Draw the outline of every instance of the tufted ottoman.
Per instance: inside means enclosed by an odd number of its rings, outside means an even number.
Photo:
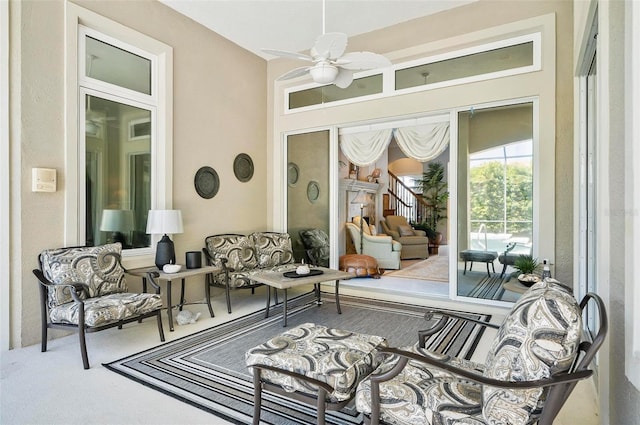
[[[253,424],[258,424],[260,420],[262,388],[308,403],[315,403],[317,407],[317,424],[324,424],[325,409],[338,410],[345,406],[353,397],[357,386],[365,378],[381,363],[382,355],[378,352],[378,348],[388,346],[386,339],[379,336],[360,334],[309,323],[306,323],[293,328],[246,352],[245,359],[247,366],[252,370],[254,387],[254,413]]]
[[[342,255],[339,259],[339,270],[352,274],[356,277],[371,277],[378,280],[384,272],[379,269],[377,262],[375,258],[367,255],[355,254],[348,254],[346,255]]]
[[[498,257],[498,253],[494,251],[473,250],[469,249],[460,252],[460,259],[464,261],[464,269],[463,274],[466,274],[467,262],[471,263],[469,268],[470,272],[472,270],[473,262],[485,262],[487,267],[487,273],[490,278],[489,263],[493,269],[493,273],[495,273],[495,267],[493,261]]]

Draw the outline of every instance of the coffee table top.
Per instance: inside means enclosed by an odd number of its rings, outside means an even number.
[[[311,270],[322,270],[322,274],[299,277],[286,277],[283,275],[284,271],[263,271],[252,274],[250,278],[255,281],[280,289],[286,289],[306,284],[314,284],[328,281],[343,280],[347,280],[354,277],[352,274],[345,272],[329,268],[317,266],[312,266]]]

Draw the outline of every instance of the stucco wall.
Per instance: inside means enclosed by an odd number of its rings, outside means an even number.
[[[267,229],[266,211],[266,114],[265,61],[156,1],[140,0],[136,1],[77,1],[79,5],[158,40],[172,47],[174,60],[173,206],[183,211],[184,233],[174,237],[177,258],[184,259],[185,251],[201,249],[205,235],[227,232],[248,232]],[[63,246],[64,242],[65,146],[64,112],[65,4],[62,0],[11,2],[11,82],[12,92],[11,113],[12,135],[12,208],[11,347],[32,345],[40,340],[37,284],[30,270],[37,267],[37,255],[42,249]],[[213,167],[220,176],[220,190],[213,199],[201,199],[194,190],[193,181],[196,170],[205,165]],[[50,194],[31,193],[31,167],[52,167],[58,170],[58,192]],[[255,169],[253,178],[247,183],[240,183],[233,174],[233,159],[243,151],[252,157]],[[187,298],[201,297],[202,285],[188,285]]]

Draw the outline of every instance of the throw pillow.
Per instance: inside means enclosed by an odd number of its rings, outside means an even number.
[[[377,230],[375,226],[375,225],[372,224],[369,226],[370,230],[370,234],[374,236],[378,235],[377,234]]]
[[[410,226],[406,225],[400,225],[402,226],[398,226],[398,231],[401,237],[402,236],[414,236],[414,232],[412,228]]]

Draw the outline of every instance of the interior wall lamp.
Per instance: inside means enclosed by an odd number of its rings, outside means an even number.
[[[146,234],[163,234],[161,240],[157,243],[155,261],[156,266],[161,270],[165,264],[176,264],[175,251],[173,241],[169,238],[168,234],[174,234],[183,233],[183,227],[181,210],[150,210],[148,216]]]

